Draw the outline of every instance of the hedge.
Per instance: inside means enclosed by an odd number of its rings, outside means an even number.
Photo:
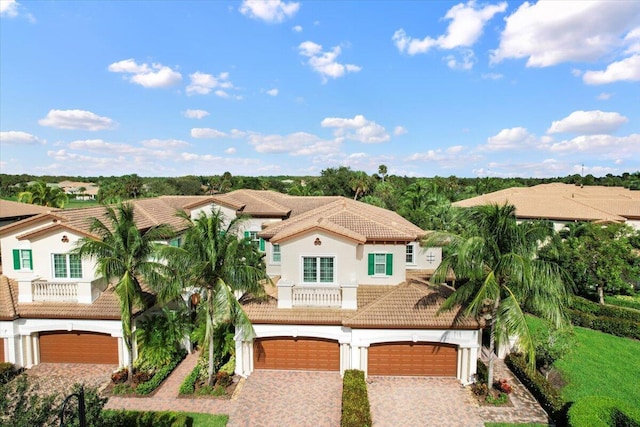
[[[182,413],[166,412],[145,412],[135,411],[113,410],[104,410],[102,413],[102,427],[190,427],[193,423],[193,419]]]
[[[593,426],[628,427],[640,427],[640,408],[632,406],[628,403],[606,397],[598,396],[589,396],[579,400],[572,405],[568,412],[568,420],[571,427]]]
[[[193,370],[185,378],[179,389],[179,395],[192,395],[195,390],[195,386],[196,382],[199,377],[201,369],[200,365],[196,364]]]
[[[636,299],[630,296],[605,296],[605,302],[612,305],[638,310],[640,311],[640,300]]]
[[[182,360],[185,356],[184,352],[177,355],[172,361],[158,370],[151,379],[145,382],[138,385],[135,390],[135,393],[139,395],[147,395],[151,393],[157,389],[160,385],[171,373]]]
[[[573,297],[570,304],[570,307],[575,310],[593,315],[592,316],[613,318],[621,320],[626,320],[638,323],[640,323],[640,311],[630,309],[623,307],[599,304],[580,297]]]
[[[19,374],[20,370],[15,367],[15,365],[9,362],[0,363],[0,384],[6,384]]]
[[[345,370],[343,381],[342,404],[341,427],[367,427],[372,425],[370,406],[368,396],[367,388],[363,371],[353,369]]]
[[[537,371],[531,372],[523,355],[513,353],[508,355],[505,359],[506,364],[538,401],[546,412],[560,425],[564,417],[564,412],[567,404],[561,396],[559,391],[551,385],[551,383],[541,374]]]
[[[632,338],[640,340],[640,322],[636,322],[628,320],[608,317],[600,317],[580,311],[572,309],[568,309],[567,312],[573,325],[601,331],[613,335],[623,337]]]

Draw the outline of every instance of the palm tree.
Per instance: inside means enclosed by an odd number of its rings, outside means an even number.
[[[144,279],[150,285],[160,282],[166,272],[166,266],[157,260],[156,254],[160,245],[156,242],[172,237],[173,231],[170,226],[164,224],[152,227],[144,231],[139,229],[135,223],[133,204],[120,204],[115,207],[106,207],[105,221],[99,218],[90,218],[90,232],[99,238],[86,237],[79,240],[73,252],[82,257],[93,257],[96,261],[96,270],[100,276],[110,282],[115,279],[115,292],[119,297],[122,322],[123,338],[128,354],[129,382],[133,372],[133,314],[135,308],[145,308],[145,302],[140,282]]]
[[[356,171],[351,179],[349,184],[355,193],[354,200],[357,200],[359,196],[363,195],[369,191],[371,186],[371,179],[365,172],[361,171]]]
[[[495,344],[508,343],[509,337],[518,337],[518,345],[528,359],[530,368],[535,368],[535,349],[524,314],[526,310],[546,319],[559,328],[570,324],[564,312],[569,300],[571,279],[554,263],[537,259],[536,254],[539,247],[553,231],[549,224],[535,223],[516,223],[515,207],[511,205],[485,205],[467,209],[462,213],[467,231],[462,235],[438,233],[428,238],[427,244],[448,243],[443,261],[434,274],[433,281],[441,284],[452,272],[455,277],[455,291],[443,304],[440,311],[447,311],[461,305],[465,308],[463,314],[485,320],[490,334],[488,386],[492,383]]]
[[[49,207],[63,208],[68,201],[68,197],[64,190],[57,187],[50,187],[43,181],[38,181],[27,188],[27,190],[18,194],[18,201],[26,203],[39,205]]]
[[[228,222],[220,211],[216,211],[209,215],[202,214],[192,221],[187,214],[179,214],[190,223],[184,234],[184,245],[180,247],[163,247],[162,255],[168,262],[172,270],[177,272],[177,281],[164,284],[172,286],[161,289],[159,295],[164,298],[179,293],[185,288],[195,288],[201,296],[206,315],[205,340],[208,350],[208,384],[212,383],[214,371],[214,331],[216,327],[224,323],[232,323],[245,337],[249,337],[254,333],[251,324],[235,296],[236,291],[258,293],[262,290],[260,281],[267,278],[261,255],[248,240],[238,238],[239,227],[244,218],[238,217]]]

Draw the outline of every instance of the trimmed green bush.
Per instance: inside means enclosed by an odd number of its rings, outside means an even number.
[[[586,312],[579,311],[574,309],[568,309],[567,312],[573,325],[601,331],[613,335],[623,337],[632,338],[640,340],[640,322],[637,322],[618,318],[604,317],[599,317]]]
[[[184,413],[164,412],[146,412],[134,411],[112,410],[103,410],[103,427],[190,427],[194,421]]]
[[[367,427],[372,425],[370,406],[368,396],[367,388],[363,371],[351,369],[345,371],[343,379],[342,408],[341,423],[341,427]]]
[[[589,396],[574,403],[568,411],[568,419],[570,427],[595,426],[626,427],[640,427],[640,408],[632,406],[628,403],[605,397],[599,396]]]
[[[20,373],[20,370],[16,368],[14,364],[8,362],[0,363],[0,384],[5,384],[12,380],[16,376]]]
[[[562,420],[566,403],[559,393],[543,375],[536,371],[531,372],[523,355],[512,353],[505,358],[505,363],[527,388],[538,401],[546,412],[558,423]]]
[[[640,299],[629,296],[605,296],[605,302],[612,305],[638,310],[640,310]]]
[[[627,320],[633,322],[640,323],[640,311],[629,309],[624,307],[620,307],[608,305],[601,305],[580,297],[573,297],[569,306],[573,309],[599,317],[605,317],[623,320]]]
[[[179,389],[179,395],[190,395],[194,393],[196,383],[200,375],[201,369],[200,365],[196,364],[194,368],[185,378]]]
[[[151,393],[157,389],[160,385],[170,374],[182,360],[185,356],[184,352],[177,357],[168,364],[159,369],[150,380],[145,382],[138,385],[135,390],[136,394],[143,395],[147,395]]]

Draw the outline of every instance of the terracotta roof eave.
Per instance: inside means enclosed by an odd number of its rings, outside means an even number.
[[[122,317],[116,316],[91,316],[69,315],[59,315],[50,313],[41,315],[37,314],[33,314],[18,316],[19,318],[26,319],[58,319],[81,320],[116,320],[120,321]]]
[[[434,325],[391,325],[387,324],[375,325],[365,325],[353,324],[348,322],[344,322],[342,326],[349,327],[355,329],[410,329],[433,330],[448,330],[452,329],[457,330],[475,330],[480,329],[479,325],[475,326],[469,325],[440,325],[442,326]]]
[[[77,233],[90,238],[98,239],[99,237],[79,229],[75,227],[63,224],[57,223],[49,226],[40,228],[33,231],[22,234],[15,237],[19,240],[27,239],[41,235],[57,229],[65,229],[71,232]]]
[[[295,324],[300,325],[314,325],[337,326],[343,326],[343,323],[340,321],[317,321],[300,319],[295,321]],[[251,323],[254,324],[266,324],[289,325],[293,324],[291,320],[259,320],[255,320],[250,317]]]

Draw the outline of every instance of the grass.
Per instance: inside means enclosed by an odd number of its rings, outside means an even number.
[[[217,415],[197,413],[189,413],[184,413],[193,419],[193,427],[225,427],[228,422],[228,415]]]
[[[596,395],[609,397],[636,405],[640,400],[640,388],[637,381],[640,375],[640,341],[627,338],[618,337],[593,330],[580,327],[574,327],[576,344],[567,355],[555,362],[554,367],[560,371],[567,385],[562,389],[562,396],[568,401],[574,402],[584,397]],[[530,318],[528,322],[533,329],[544,327],[544,323],[540,319]]]

